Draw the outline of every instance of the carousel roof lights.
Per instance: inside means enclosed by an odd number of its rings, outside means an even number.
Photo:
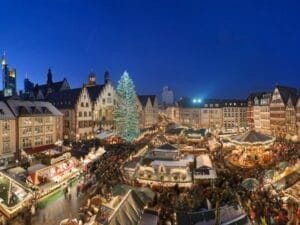
[[[266,145],[271,144],[275,141],[275,137],[274,137],[257,132],[253,130],[251,130],[247,132],[242,134],[232,136],[229,138],[230,142],[231,142],[238,145]]]

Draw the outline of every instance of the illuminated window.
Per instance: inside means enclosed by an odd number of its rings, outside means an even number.
[[[12,69],[10,70],[9,71],[9,76],[13,78],[15,78],[16,74],[16,70]]]
[[[46,135],[45,138],[45,143],[48,144],[52,144],[53,142],[53,136],[51,135]]]

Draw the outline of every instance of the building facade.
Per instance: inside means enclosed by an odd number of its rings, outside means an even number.
[[[300,139],[300,95],[299,95],[297,100],[296,109],[296,120],[297,130],[298,142]]]
[[[207,99],[200,102],[194,102],[187,98],[183,98],[179,103],[179,120],[181,124],[189,127],[198,128],[202,128],[227,131],[243,129],[247,127],[247,104],[246,100]]]
[[[15,140],[16,134],[16,118],[9,108],[5,102],[1,101],[0,102],[0,169],[4,169],[5,168],[10,164],[14,163],[14,161],[16,157],[16,138]]]
[[[181,124],[185,126],[192,127],[199,127],[200,125],[200,116],[201,114],[200,109],[188,107],[180,107],[179,110],[179,118],[180,124]]]
[[[247,124],[250,129],[254,129],[255,128],[254,119],[254,113],[255,99],[256,99],[260,100],[263,94],[266,94],[263,92],[255,92],[250,94],[247,99]]]
[[[75,107],[76,115],[76,139],[78,140],[85,139],[89,139],[94,137],[93,126],[92,105],[92,102],[87,89],[86,87],[83,87],[79,96],[78,101]]]
[[[162,98],[162,102],[163,106],[170,106],[174,104],[174,94],[172,90],[167,86],[165,86],[163,87]]]
[[[8,100],[7,103],[12,112],[16,117],[16,149],[19,151],[23,150],[30,153],[33,153],[53,148],[58,140],[62,140],[61,134],[62,124],[61,124],[62,113],[57,109],[49,102],[31,101],[12,100]]]
[[[286,117],[286,135],[292,136],[297,135],[296,117],[296,101],[293,100],[291,96],[290,96],[286,105],[286,111],[285,115]]]
[[[225,100],[223,107],[223,129],[226,131],[231,131],[238,132],[244,130],[248,126],[247,119],[247,101],[243,100]]]
[[[261,129],[261,110],[260,103],[261,105],[261,100],[257,95],[254,99],[253,112],[253,128],[258,131],[262,130]],[[248,113],[248,110],[247,111]]]
[[[80,88],[70,89],[53,93],[49,95],[48,99],[64,114],[63,124],[64,124],[63,134],[64,140],[69,140],[76,141],[84,139],[90,139],[94,137],[98,130],[110,130],[114,128],[113,115],[114,108],[116,104],[116,92],[109,79],[109,74],[106,72],[104,76],[104,84],[100,85],[96,84],[96,75],[90,72],[87,84]]]
[[[117,95],[116,91],[111,82],[109,72],[106,71],[104,75],[104,83],[101,85],[96,85],[96,79],[93,78],[87,87],[88,92],[92,102],[93,109],[94,133],[98,130],[114,130],[115,124],[113,118],[113,114],[117,101]],[[93,77],[95,76],[90,76]]]
[[[266,134],[271,134],[270,123],[270,103],[272,95],[271,93],[266,93],[268,94],[263,94],[260,100],[260,106],[259,104],[260,112],[260,129],[257,130],[259,131]]]
[[[148,128],[154,126],[158,121],[158,103],[157,99],[155,95],[139,95],[137,96],[138,100],[138,108],[140,120],[140,128],[145,129],[143,128]]]
[[[270,106],[270,123],[271,133],[277,137],[284,137],[289,133],[291,133],[295,129],[291,127],[291,121],[295,120],[294,113],[296,112],[291,108],[295,107],[295,105],[297,94],[297,89],[295,88],[281,86],[277,85],[279,86],[276,86],[272,94],[272,96]]]
[[[223,123],[223,111],[221,102],[217,100],[212,100],[214,101],[205,101],[203,108],[200,109],[200,128],[204,128],[208,129],[210,128],[215,130],[216,129],[222,129]]]
[[[62,112],[64,116],[63,119],[63,139],[70,140],[74,141],[84,139],[88,139],[93,138],[94,133],[93,130],[92,102],[89,95],[86,87],[82,87],[84,88],[79,88],[66,90],[54,93],[49,96],[49,101]]]

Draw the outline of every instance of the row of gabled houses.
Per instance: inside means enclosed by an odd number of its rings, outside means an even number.
[[[46,100],[50,102],[63,113],[63,139],[75,141],[73,140],[89,139],[94,137],[96,133],[102,130],[113,130],[115,126],[113,118],[113,112],[118,100],[116,91],[110,79],[109,73],[105,71],[103,84],[97,84],[96,80],[96,76],[92,71],[88,77],[88,82],[79,88],[70,88],[70,86],[65,78],[61,81],[53,83],[51,70],[49,68],[47,76],[47,83],[42,85],[26,85],[31,88],[25,88],[24,96],[28,99],[41,100]],[[157,123],[158,111],[158,103],[155,95],[137,95],[137,106],[140,117],[140,128],[142,129],[152,127]],[[26,80],[27,84],[30,80]]]
[[[247,119],[249,126],[250,127],[258,131],[269,134],[279,137],[296,136],[300,137],[300,96],[296,88],[288,87],[277,85],[271,93],[264,92],[260,93],[255,93],[249,96],[248,100]]]
[[[227,132],[235,131],[234,132],[250,129],[254,129],[263,133],[271,134],[277,137],[284,137],[288,136],[292,137],[296,136],[300,137],[300,99],[298,91],[296,88],[288,87],[277,85],[272,92],[251,93],[247,99],[205,99],[198,101],[197,99],[193,100],[188,98],[183,98],[179,100],[177,106],[168,108],[164,111],[170,119],[176,122],[189,127],[200,128],[215,129]]]
[[[113,112],[118,100],[115,88],[110,80],[107,71],[104,75],[104,80],[103,84],[96,84],[96,75],[93,73],[89,74],[88,82],[80,88],[75,88],[71,89],[66,79],[60,82],[52,82],[52,74],[49,69],[47,85],[33,86],[19,96],[14,96],[8,99],[3,99],[0,103],[0,168],[4,168],[9,164],[15,163],[15,159],[19,158],[22,152],[30,154],[54,148],[62,140],[77,141],[87,139],[94,138],[96,134],[102,130],[113,130],[115,126],[113,116]],[[140,117],[140,125],[141,129],[154,126],[157,122],[158,112],[158,105],[156,95],[142,95],[137,97],[137,107]]]

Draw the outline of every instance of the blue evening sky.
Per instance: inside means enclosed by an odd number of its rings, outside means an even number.
[[[135,83],[138,93],[147,94],[160,94],[162,87],[168,85],[175,90],[177,96],[183,96],[217,98],[244,97],[252,91],[270,90],[276,83],[300,88],[300,1],[264,0],[251,1],[245,0],[196,0],[192,1],[160,0],[51,0],[21,1],[9,0],[1,1],[0,16],[1,22],[0,51],[5,50],[9,66],[17,68],[18,89],[23,89],[23,81],[26,73],[33,82],[45,83],[47,70],[50,65],[54,75],[54,80],[59,80],[66,76],[72,87],[80,87],[87,79],[88,74],[92,69],[97,75],[97,79],[101,84],[104,71],[108,69],[115,84],[124,70],[128,71]]]

